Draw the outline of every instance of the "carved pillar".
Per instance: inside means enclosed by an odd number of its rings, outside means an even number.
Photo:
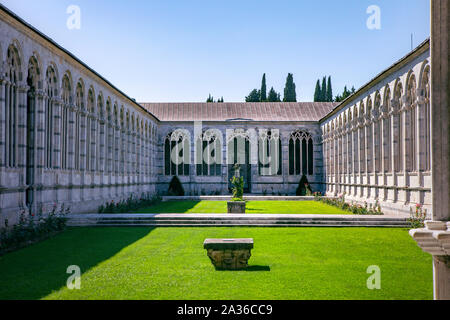
[[[431,128],[432,142],[432,183],[433,221],[427,222],[425,229],[411,230],[410,234],[425,251],[433,254],[434,280],[434,297],[438,300],[450,300],[450,252],[449,248],[450,238],[450,187],[450,106],[450,71],[449,67],[450,53],[449,47],[450,39],[450,5],[449,1],[431,0],[431,114],[432,124]]]
[[[36,198],[35,204],[43,203],[42,189],[41,189],[44,183],[45,151],[45,142],[46,144],[45,135],[46,131],[45,123],[46,119],[45,108],[45,92],[39,89],[36,93],[36,110],[35,149],[35,175],[34,179],[37,189],[35,193]]]
[[[4,167],[6,165],[5,156],[6,136],[5,125],[6,118],[5,120],[6,111],[5,107],[6,97],[6,85],[5,80],[0,78],[0,167]],[[0,185],[2,184],[2,180],[0,175]]]
[[[25,169],[23,178],[26,174],[26,170],[27,162],[26,164],[27,146],[27,92],[29,89],[29,87],[24,85],[17,88],[18,97],[16,107],[18,117],[17,118],[17,122],[16,133],[18,142],[16,151],[17,153],[16,162],[15,166]],[[26,181],[20,181],[20,183],[24,183]]]
[[[60,170],[61,168],[61,101],[57,98],[53,98],[53,104],[52,102],[54,114],[54,129],[53,150],[53,166],[56,170]]]
[[[67,148],[68,150],[67,169],[71,170],[72,172],[75,167],[75,148],[76,144],[75,137],[75,121],[76,113],[75,106],[72,105],[68,107],[68,144]],[[69,174],[72,178],[73,174],[73,173]]]

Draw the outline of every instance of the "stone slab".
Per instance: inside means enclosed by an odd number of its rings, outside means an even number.
[[[245,238],[243,239],[206,239],[204,242],[204,247],[205,249],[228,250],[234,250],[253,249],[254,245],[254,240],[250,238]]]

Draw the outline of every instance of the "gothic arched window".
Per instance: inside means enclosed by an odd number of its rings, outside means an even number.
[[[57,80],[56,73],[51,66],[47,68],[46,77],[46,85],[45,108],[45,130],[46,134],[45,143],[45,168],[49,169],[53,167],[53,151],[54,129],[54,98],[56,94],[57,90]]]
[[[6,72],[9,82],[6,86],[6,113],[5,115],[6,125],[5,158],[7,167],[14,167],[18,165],[18,131],[19,121],[18,117],[19,101],[18,97],[19,83],[19,77],[21,65],[18,50],[13,44],[8,48],[7,55],[7,68]]]
[[[430,89],[430,68],[431,67],[427,66],[423,73],[421,86],[423,91],[424,103],[424,109],[421,113],[421,129],[420,135],[421,139],[420,144],[421,148],[424,150],[423,159],[421,162],[421,171],[427,171],[431,170],[431,139],[431,124],[430,101],[431,94]]]
[[[61,115],[61,130],[60,134],[61,140],[60,139],[61,145],[61,169],[69,169],[68,159],[69,149],[69,109],[71,101],[71,82],[68,75],[69,74],[65,74],[62,81],[62,93],[61,97],[63,102],[63,106],[61,110],[62,114]]]
[[[313,166],[314,152],[313,141],[312,137],[309,133],[305,131],[300,130],[291,134],[289,142],[289,175],[313,175]]]
[[[416,91],[416,82],[414,74],[411,74],[408,83],[406,95],[407,95],[407,99],[408,107],[405,113],[406,121],[406,130],[407,136],[405,137],[406,141],[406,171],[411,172],[416,170],[417,161],[416,160],[416,102],[417,98]]]
[[[198,176],[222,176],[221,168],[222,170],[222,145],[221,132],[217,130],[211,129],[207,130],[198,136],[196,140],[196,171]]]
[[[167,135],[165,139],[164,149],[165,169],[165,175],[170,176],[188,176],[190,173],[190,141],[188,132],[184,130],[175,130],[174,132]]]
[[[262,130],[259,135],[258,150],[259,150],[258,157],[259,161],[258,162],[259,175],[269,176],[278,175],[282,175],[282,148],[279,131],[277,130]]]

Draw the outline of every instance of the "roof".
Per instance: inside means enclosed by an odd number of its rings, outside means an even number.
[[[269,102],[265,103],[139,103],[151,113],[155,115],[160,121],[278,121],[317,122],[333,110],[339,103],[311,102],[289,103],[272,103]]]

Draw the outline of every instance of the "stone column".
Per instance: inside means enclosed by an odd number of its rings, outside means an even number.
[[[39,203],[43,203],[42,187],[44,183],[45,152],[45,143],[46,145],[45,132],[46,129],[45,124],[46,119],[45,108],[45,92],[42,90],[38,90],[36,93],[36,122],[35,157],[35,183],[37,187],[35,202],[36,205],[39,205]]]
[[[449,1],[431,0],[431,102],[432,170],[432,183],[433,221],[426,222],[426,228],[410,231],[411,236],[416,240],[423,250],[433,255],[434,277],[434,297],[438,300],[450,300],[450,251],[449,247],[450,239],[450,188],[450,119],[449,115],[450,87],[450,71],[449,67],[450,53],[449,49],[450,37],[450,5]]]
[[[88,149],[87,142],[87,115],[85,109],[80,109],[79,114],[80,123],[79,121],[80,130],[79,128],[80,139],[79,146],[79,155],[80,159],[79,165],[79,169],[81,173],[80,176],[81,177],[80,182],[81,189],[80,200],[83,201],[87,199],[86,194],[86,190],[88,190],[86,185],[87,163],[87,147]]]
[[[5,80],[0,78],[0,167],[4,167],[6,165],[5,156],[6,135],[5,128],[6,123],[5,114],[6,116],[5,103],[6,99],[5,94],[6,96]],[[1,176],[0,177],[0,186],[2,182]]]
[[[16,167],[24,168],[24,178],[26,174],[26,170],[27,162],[26,164],[27,148],[27,94],[29,87],[25,85],[21,85],[16,89],[18,94],[18,98],[16,102],[17,117],[17,127],[16,131],[17,139],[17,147],[16,151],[18,155],[16,158]],[[25,181],[20,181],[20,183],[25,182]]]
[[[71,170],[71,174],[70,175],[71,179],[70,179],[72,184],[73,180],[73,170],[75,167],[75,143],[76,145],[75,136],[75,126],[76,108],[74,105],[72,105],[68,106],[68,144],[67,148],[68,154],[67,165],[67,169]]]
[[[54,169],[59,170],[61,169],[61,101],[57,98],[52,98],[53,100],[52,107],[53,105],[54,113],[54,127],[53,152],[53,165]]]

